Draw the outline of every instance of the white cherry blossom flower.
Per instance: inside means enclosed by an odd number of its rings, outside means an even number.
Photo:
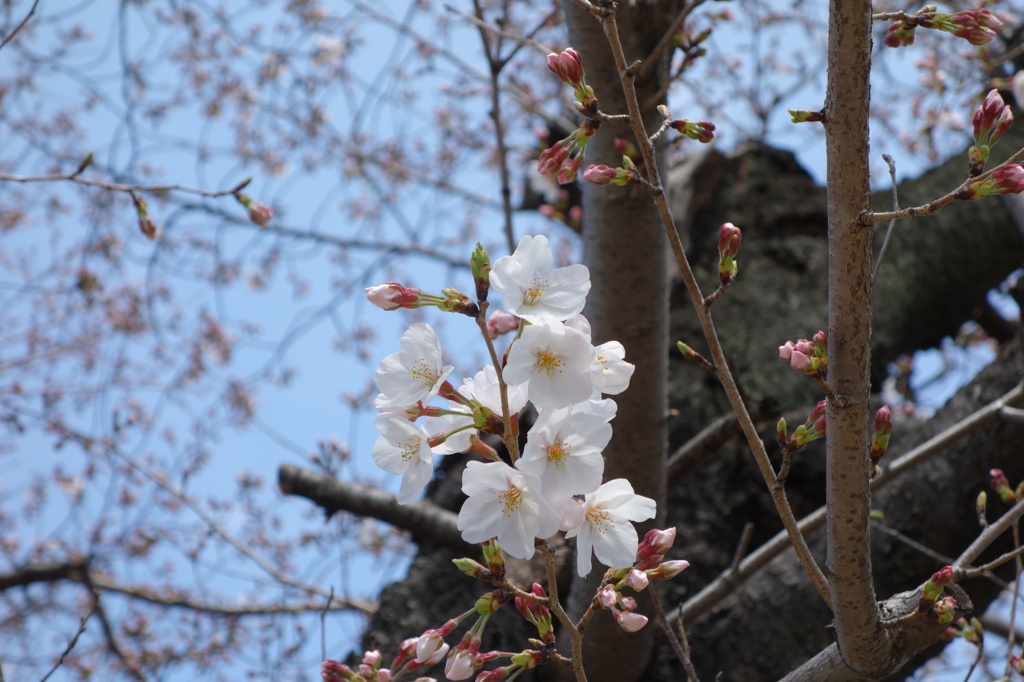
[[[522,457],[516,464],[517,469],[536,475],[542,482],[544,495],[551,501],[577,494],[591,493],[601,485],[604,468],[603,450],[612,436],[612,427],[602,415],[587,410],[591,400],[573,407],[543,410],[530,430]]]
[[[630,379],[635,369],[634,365],[625,361],[625,349],[619,341],[611,341],[596,347],[596,356],[590,367],[591,375],[595,390],[603,394],[614,395],[621,393],[628,388]]]
[[[462,490],[469,496],[458,515],[457,526],[466,542],[479,543],[494,538],[509,555],[525,559],[533,558],[535,538],[546,538],[558,531],[560,520],[558,514],[541,494],[541,482],[536,477],[513,468],[503,462],[486,463],[470,460],[463,474]]]
[[[436,332],[426,323],[413,323],[403,335],[400,344],[400,351],[383,358],[376,371],[375,380],[384,398],[374,402],[378,409],[389,407],[412,405],[418,401],[428,402],[436,396],[442,384],[452,370],[452,365],[442,365],[441,344]]]
[[[500,391],[496,372],[493,366],[488,364],[471,378],[465,379],[459,391],[463,396],[478,402],[498,415],[502,414]],[[463,412],[463,415],[448,415],[426,418],[425,427],[428,433],[435,434],[453,431],[457,428],[473,424],[474,418],[467,406],[449,402],[447,409]],[[477,429],[466,429],[455,434],[442,443],[433,448],[434,454],[452,454],[469,450],[471,436],[477,433]],[[509,385],[507,392],[510,414],[516,414],[525,407],[527,400],[525,393],[520,386]]]
[[[402,475],[402,482],[397,499],[400,504],[406,504],[414,500],[419,495],[433,475],[433,459],[427,436],[418,426],[397,415],[391,414],[378,414],[374,421],[375,426],[382,435],[378,438],[372,450],[372,457],[379,467],[387,472]]]
[[[528,392],[530,401],[539,409],[561,407],[589,398],[594,389],[589,367],[597,352],[583,334],[556,321],[545,321],[530,325],[512,346],[504,373],[505,380],[513,385],[529,382]]]
[[[577,569],[580,576],[586,576],[591,571],[591,552],[603,564],[611,568],[625,568],[633,565],[639,543],[637,531],[631,522],[638,522],[653,518],[656,512],[656,505],[652,499],[635,494],[629,482],[624,479],[615,479],[602,485],[594,492],[585,496],[583,519],[580,524],[566,533],[566,538],[577,537]]]
[[[591,285],[587,266],[575,265],[554,269],[551,248],[546,236],[523,236],[513,255],[500,258],[493,263],[490,275],[491,288],[503,294],[506,308],[511,312],[532,323],[547,319],[562,321],[581,312]]]

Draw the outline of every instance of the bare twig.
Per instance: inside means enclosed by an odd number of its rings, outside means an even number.
[[[26,16],[22,20],[14,29],[13,31],[0,42],[0,49],[7,45],[22,29],[28,22],[34,14],[39,4],[39,0],[35,0]]]
[[[878,272],[892,234],[896,220],[895,218],[889,221],[883,241],[878,253],[872,276],[873,280],[877,279]],[[897,183],[895,173],[895,162],[891,156],[887,154],[883,154],[883,158],[886,162],[888,166],[891,182],[893,211],[899,211]],[[876,306],[878,300],[876,296]]]
[[[86,628],[86,623],[96,610],[98,603],[98,595],[94,595],[94,598],[87,613],[82,618],[78,629],[66,647],[53,667],[39,682],[46,682],[55,671],[61,666],[76,644],[79,638],[84,632]]]
[[[650,589],[650,596],[655,609],[657,622],[665,634],[677,658],[682,664],[687,675],[688,682],[699,682],[699,678],[691,660],[689,643],[686,636],[684,624],[681,618],[677,619],[675,631],[671,626],[656,589]]]

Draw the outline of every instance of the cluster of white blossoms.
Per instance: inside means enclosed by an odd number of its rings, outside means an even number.
[[[490,461],[470,461],[463,475],[463,491],[469,496],[458,516],[458,527],[467,542],[477,543],[495,539],[509,555],[528,559],[534,555],[535,538],[546,539],[561,530],[577,541],[577,571],[582,577],[591,571],[591,554],[611,569],[633,566],[639,539],[633,523],[655,517],[655,501],[635,494],[629,482],[621,478],[603,483],[604,465],[602,450],[610,440],[616,404],[601,394],[614,395],[626,390],[634,367],[625,361],[623,345],[614,341],[595,347],[591,342],[589,324],[581,314],[590,285],[589,271],[583,264],[554,269],[551,247],[544,236],[522,238],[514,254],[494,261],[489,276],[490,288],[503,294],[507,311],[519,318],[518,333],[508,349],[502,373],[509,416],[515,416],[530,401],[539,413],[520,456],[510,466],[479,439],[479,430],[502,433],[502,383],[494,366],[487,366],[456,390],[447,379],[453,368],[442,363],[442,348],[437,334],[427,323],[413,323],[402,337],[399,352],[384,358],[376,371],[378,415],[374,421],[381,435],[373,449],[373,458],[383,470],[403,476],[398,501],[403,504],[415,500],[433,475],[433,457],[472,450]],[[443,407],[430,405],[437,397],[446,401]]]

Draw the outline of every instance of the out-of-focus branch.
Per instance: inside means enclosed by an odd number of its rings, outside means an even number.
[[[14,29],[13,31],[0,42],[0,49],[7,45],[22,29],[28,22],[35,13],[40,0],[35,0],[26,16],[22,20]]]
[[[182,592],[170,589],[154,590],[145,587],[125,584],[93,570],[88,560],[71,560],[63,563],[26,566],[5,574],[0,574],[0,592],[33,584],[69,581],[89,586],[100,592],[114,593],[161,606],[186,609],[217,615],[234,617],[273,614],[299,614],[326,610],[335,611],[356,610],[368,615],[376,612],[376,604],[363,600],[335,595],[326,608],[320,599],[288,603],[271,602],[264,604],[234,605],[222,605],[193,598]]]
[[[409,531],[419,542],[428,541],[447,546],[459,551],[475,551],[477,547],[464,541],[456,525],[457,514],[429,502],[421,501],[400,506],[393,495],[368,486],[340,480],[328,475],[311,471],[285,463],[278,469],[278,485],[283,494],[304,497],[321,507],[329,517],[339,510],[384,521],[398,528]]]

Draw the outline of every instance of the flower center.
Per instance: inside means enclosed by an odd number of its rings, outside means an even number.
[[[610,514],[605,510],[597,508],[592,508],[587,513],[587,519],[591,525],[594,532],[605,534],[611,525]]]
[[[412,365],[410,369],[412,377],[428,385],[433,386],[438,376],[436,371],[432,364],[424,358],[418,358]]]
[[[563,363],[560,357],[554,353],[548,350],[543,350],[536,354],[538,371],[539,370],[551,376],[561,373]]]
[[[511,486],[508,490],[499,495],[502,499],[503,513],[507,518],[517,511],[522,501],[522,491],[515,486]]]
[[[524,303],[528,305],[535,305],[540,299],[546,290],[547,282],[539,278],[534,278],[524,294]]]
[[[562,441],[557,441],[547,448],[547,455],[550,462],[557,464],[561,464],[563,460],[571,455],[571,451],[569,447],[565,445]]]

